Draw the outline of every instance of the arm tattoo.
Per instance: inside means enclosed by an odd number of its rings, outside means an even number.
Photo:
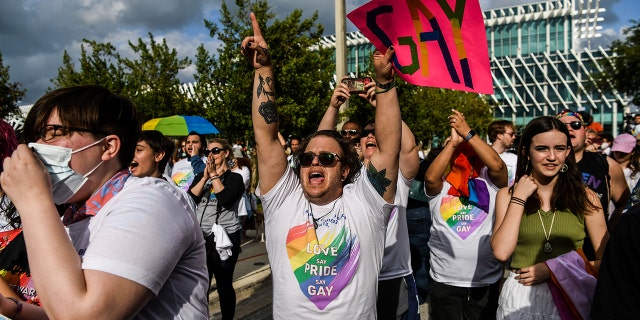
[[[271,77],[263,78],[262,75],[259,75],[259,84],[257,88],[257,97],[259,98],[263,92],[266,96],[270,96],[275,97],[275,94],[273,88],[273,80]],[[267,91],[267,86],[268,88],[271,91]]]
[[[267,124],[272,124],[277,122],[278,121],[278,117],[277,110],[275,102],[271,101],[272,100],[268,100],[266,101],[261,103],[259,107],[258,111],[262,116]]]
[[[386,169],[379,171],[369,162],[367,169],[367,175],[370,182],[378,193],[382,196],[386,192],[387,188],[391,183],[391,180],[386,178]]]

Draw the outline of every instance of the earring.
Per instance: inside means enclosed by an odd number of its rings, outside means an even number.
[[[560,172],[564,172],[563,173],[567,171],[568,170],[568,166],[566,163],[562,165],[560,171]]]

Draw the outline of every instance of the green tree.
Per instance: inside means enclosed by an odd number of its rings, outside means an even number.
[[[121,62],[121,58],[115,47],[109,43],[99,43],[91,40],[83,39],[81,46],[81,55],[79,60],[80,70],[77,72],[72,59],[66,50],[63,52],[63,64],[59,67],[57,77],[51,80],[55,88],[71,86],[94,84],[101,85],[119,94],[128,94],[126,81],[125,72]]]
[[[17,102],[23,97],[26,92],[22,87],[21,82],[10,82],[9,66],[4,66],[2,54],[0,51],[0,119],[10,114],[19,114],[20,110],[17,106]]]
[[[140,37],[135,45],[129,40],[129,46],[137,56],[135,59],[123,58],[112,44],[84,39],[81,45],[81,55],[79,59],[79,70],[77,70],[69,54],[65,51],[63,55],[63,64],[58,69],[58,76],[51,80],[55,88],[78,85],[97,84],[108,88],[115,93],[129,97],[135,103],[145,120],[177,114],[199,114],[203,113],[203,108],[190,99],[179,89],[180,83],[177,77],[178,72],[191,64],[190,59],[186,58],[179,59],[176,49],[170,49],[164,39],[161,43],[156,42],[153,35],[149,32],[149,43],[145,43]]]
[[[260,24],[266,39],[269,44],[276,77],[276,91],[280,117],[280,130],[284,135],[293,134],[305,135],[315,131],[328,104],[331,93],[329,85],[334,68],[330,50],[319,47],[321,35],[325,29],[317,23],[318,17],[317,11],[310,19],[302,19],[302,11],[295,10],[282,20],[274,19],[275,15],[266,1],[236,0],[234,10],[228,7],[226,1],[222,2],[219,24],[205,20],[205,26],[210,30],[210,35],[224,43],[217,50],[217,55],[210,54],[202,45],[197,51],[195,79],[198,83],[198,101],[207,104],[207,115],[222,132],[226,136],[231,139],[252,137],[251,122],[251,96],[254,72],[240,52],[239,48],[244,37],[252,34],[249,12],[254,12]]]
[[[640,68],[640,20],[631,20],[632,26],[624,30],[625,40],[614,40],[611,45],[611,49],[615,56],[613,56],[610,63],[604,63],[602,72],[595,73],[594,76],[599,87],[604,88],[608,88],[611,86],[621,93],[625,93],[633,97],[633,103],[640,106],[640,77],[636,74]]]
[[[129,46],[139,57],[133,60],[126,58],[121,60],[127,71],[126,77],[128,89],[132,90],[129,95],[147,120],[152,118],[163,117],[178,114],[200,114],[204,109],[191,101],[186,94],[179,90],[180,82],[177,76],[179,71],[191,65],[191,60],[187,58],[179,59],[176,49],[169,49],[165,39],[160,43],[156,42],[153,35],[149,32],[149,43],[145,43],[140,37],[136,45],[129,40]]]

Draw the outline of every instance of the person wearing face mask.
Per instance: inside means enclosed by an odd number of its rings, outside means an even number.
[[[152,177],[140,178],[130,175],[128,168],[132,161],[141,126],[139,115],[130,100],[116,95],[105,88],[91,85],[57,89],[46,94],[35,103],[25,121],[24,138],[29,144],[19,146],[10,158],[5,159],[0,181],[2,187],[20,212],[31,270],[40,299],[48,316],[52,318],[84,318],[208,319],[206,258],[203,239],[187,196],[166,182]],[[69,203],[61,221],[54,204]]]
[[[14,205],[0,187],[0,218],[2,222],[0,236],[0,314],[14,318],[19,315],[21,319],[46,319],[46,314],[40,306],[40,300],[38,296],[30,273],[24,237],[20,217]],[[0,119],[0,161],[10,156],[17,146],[17,138],[12,126]],[[0,173],[4,170],[0,162]]]
[[[208,145],[209,151],[207,165],[203,173],[196,176],[189,192],[197,204],[196,215],[206,241],[207,265],[209,277],[209,283],[214,275],[220,300],[222,319],[233,319],[235,311],[236,297],[232,284],[235,266],[240,252],[241,226],[238,216],[238,209],[245,190],[245,186],[241,175],[231,171],[228,165],[229,160],[232,159],[233,149],[225,139],[212,139]],[[213,227],[221,226],[231,243],[231,255],[227,257],[220,254],[217,249],[222,243],[222,238],[226,235],[219,233],[214,233]]]

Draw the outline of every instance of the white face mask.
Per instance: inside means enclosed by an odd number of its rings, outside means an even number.
[[[600,145],[600,149],[604,149],[603,150],[608,148],[609,147],[609,143],[605,142]]]
[[[33,143],[27,145],[34,150],[36,154],[41,160],[48,170],[51,179],[52,187],[53,199],[56,204],[62,204],[67,202],[71,197],[75,195],[78,191],[86,182],[88,178],[103,162],[102,161],[85,175],[81,175],[69,167],[72,154],[80,152],[98,144],[106,139],[106,137],[77,150],[73,150],[69,148],[45,144]]]

